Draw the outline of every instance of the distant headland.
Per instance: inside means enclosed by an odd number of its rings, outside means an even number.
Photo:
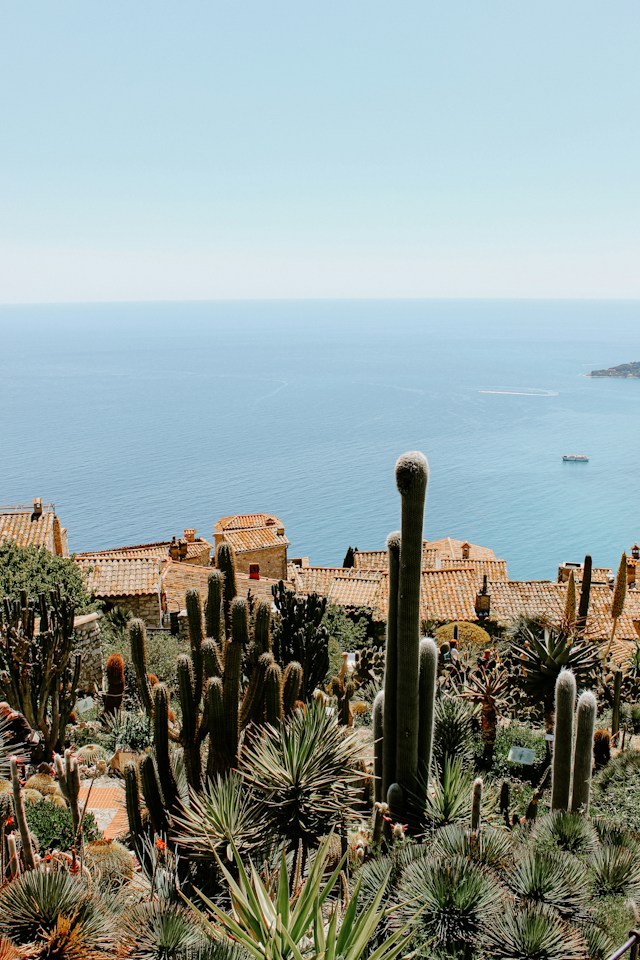
[[[605,369],[591,371],[587,376],[594,377],[629,378],[640,378],[640,361],[621,364]]]

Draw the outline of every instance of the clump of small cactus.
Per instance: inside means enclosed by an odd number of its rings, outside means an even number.
[[[117,653],[113,653],[107,659],[105,667],[107,686],[106,692],[103,695],[103,701],[106,714],[112,714],[116,713],[120,710],[124,693],[125,685],[125,676],[124,661],[121,655]]]
[[[113,885],[120,884],[133,878],[134,862],[131,852],[122,844],[115,840],[98,839],[87,844],[84,851],[84,862],[91,871],[97,873],[104,880]]]

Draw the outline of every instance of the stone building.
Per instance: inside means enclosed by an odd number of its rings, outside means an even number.
[[[43,504],[42,498],[35,498],[32,504],[0,507],[0,542],[7,539],[15,541],[20,547],[36,546],[45,548],[51,553],[57,556],[68,557],[67,529],[62,526],[56,513],[54,504]]]
[[[216,523],[214,529],[215,550],[223,542],[230,544],[234,549],[236,560],[236,569],[242,573],[258,575],[277,580],[287,578],[287,549],[289,542],[285,535],[284,526],[276,516],[263,514],[227,516]]]

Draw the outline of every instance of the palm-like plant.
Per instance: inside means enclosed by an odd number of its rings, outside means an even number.
[[[421,941],[433,951],[441,950],[450,956],[467,958],[473,956],[473,948],[489,920],[506,904],[507,894],[495,877],[481,865],[461,856],[437,856],[418,859],[405,870],[398,886],[396,897],[396,910],[391,918],[391,925],[411,923],[417,941]]]
[[[482,937],[483,943],[488,948],[487,955],[498,960],[588,960],[587,944],[576,929],[560,919],[550,908],[540,904],[526,904],[519,907],[511,905],[493,917]]]
[[[474,670],[468,677],[462,696],[466,699],[480,705],[481,731],[484,748],[484,760],[489,766],[492,762],[496,738],[499,709],[506,704],[506,695],[509,684],[509,676],[503,665],[497,662],[494,667]]]
[[[242,960],[248,956],[231,943],[213,942],[205,935],[203,928],[194,912],[182,906],[161,900],[137,904],[125,913],[123,923],[130,960],[206,960]]]
[[[532,705],[542,705],[547,734],[553,732],[555,686],[558,675],[564,669],[570,669],[575,676],[578,687],[590,687],[597,681],[601,668],[600,658],[596,645],[580,636],[574,636],[569,631],[554,629],[542,621],[529,618],[520,620],[513,635],[511,654],[514,661],[516,681]]]
[[[496,871],[500,875],[512,864],[515,855],[513,834],[505,829],[497,829],[485,826],[477,832],[473,832],[461,824],[455,823],[437,831],[433,839],[433,851],[446,857],[462,856]]]
[[[440,777],[434,779],[431,785],[432,789],[427,797],[423,813],[423,818],[427,827],[431,829],[459,822],[468,818],[470,813],[470,800],[471,790],[474,779],[474,772],[459,759],[451,759],[446,755]]]
[[[324,875],[327,869],[331,837],[324,841],[310,865],[307,877],[294,894],[290,895],[284,851],[275,883],[267,885],[252,864],[247,871],[236,853],[237,880],[221,865],[228,884],[233,906],[233,915],[228,914],[215,904],[203,897],[204,903],[213,916],[213,922],[207,921],[211,936],[218,937],[224,935],[242,947],[254,960],[304,960],[311,957],[325,960],[359,960],[365,956],[372,960],[394,960],[402,954],[408,942],[406,926],[395,931],[378,947],[370,951],[369,945],[384,915],[381,905],[386,890],[388,875],[371,904],[358,912],[359,886],[355,889],[345,910],[341,910],[339,902],[329,908],[329,899],[339,882],[344,861],[340,862],[325,882]]]
[[[298,710],[290,720],[279,727],[266,727],[262,736],[253,740],[243,748],[241,771],[247,783],[253,788],[263,812],[262,826],[264,831],[284,839],[290,850],[297,851],[301,846],[305,858],[309,849],[318,845],[320,838],[350,819],[356,797],[355,782],[360,775],[354,767],[360,757],[360,748],[357,736],[342,729],[320,703],[313,703],[306,711]]]
[[[252,792],[237,772],[232,772],[228,775],[208,782],[201,793],[192,792],[189,806],[185,806],[174,822],[174,833],[180,847],[199,858],[215,861],[218,856],[233,860],[231,844],[242,854],[252,851],[259,845],[263,846],[260,809]]]
[[[470,704],[456,696],[444,696],[436,701],[434,725],[433,760],[442,772],[446,760],[454,761],[458,760],[463,764],[470,763],[473,758],[473,717],[476,709]]]

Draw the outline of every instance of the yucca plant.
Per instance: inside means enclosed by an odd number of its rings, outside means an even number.
[[[591,854],[598,846],[598,838],[596,830],[588,818],[580,814],[563,811],[554,811],[543,816],[537,821],[532,833],[532,839],[535,846],[541,849],[552,850],[558,850],[578,855]]]
[[[453,759],[445,755],[441,775],[431,781],[431,790],[427,798],[424,810],[424,820],[427,827],[431,829],[458,822],[468,818],[470,814],[469,799],[474,778],[474,772],[459,759]]]
[[[232,772],[228,775],[210,780],[200,793],[192,792],[190,802],[175,819],[174,836],[180,848],[199,858],[216,862],[218,855],[222,859],[232,860],[231,844],[243,855],[255,850],[257,846],[265,847],[261,810],[254,795],[238,772]]]
[[[414,934],[412,947],[421,943],[433,951],[441,951],[449,956],[468,958],[474,956],[474,947],[491,917],[505,906],[507,896],[497,879],[484,867],[461,856],[428,856],[411,863],[401,877],[395,897],[396,909],[391,918],[391,926],[410,924]]]
[[[368,946],[384,916],[381,904],[388,882],[382,885],[372,903],[362,911],[358,911],[359,889],[357,885],[344,911],[338,902],[329,903],[339,883],[344,860],[340,862],[325,881],[332,837],[327,837],[310,863],[307,877],[290,896],[286,859],[283,851],[279,870],[271,885],[265,882],[251,863],[246,870],[240,857],[236,855],[237,881],[221,863],[229,889],[233,910],[232,916],[203,896],[203,902],[213,918],[206,921],[212,938],[224,935],[243,948],[256,960],[301,960],[319,958],[323,960],[393,960],[402,955],[408,941],[406,925],[402,926],[371,952]]]
[[[542,904],[535,903],[518,906],[510,905],[493,916],[482,936],[482,943],[486,950],[486,956],[500,960],[589,960],[587,944],[577,930],[559,918],[552,909]]]
[[[539,620],[522,618],[514,631],[511,652],[515,667],[515,679],[532,705],[542,705],[546,731],[549,735],[553,731],[555,685],[558,676],[563,669],[571,670],[575,677],[578,688],[590,687],[594,685],[601,671],[600,656],[596,645],[582,636],[578,637],[564,630],[558,630]]]
[[[579,914],[586,909],[590,896],[586,879],[586,871],[584,865],[576,857],[556,852],[534,849],[514,859],[513,866],[507,876],[507,884],[520,901],[546,904],[567,919]]]
[[[360,757],[359,741],[355,735],[338,726],[334,717],[328,714],[321,703],[313,703],[305,711],[297,710],[291,719],[278,727],[266,727],[262,736],[245,745],[242,755],[241,771],[247,784],[252,788],[262,808],[262,830],[286,841],[289,850],[296,852],[301,848],[305,859],[308,850],[318,845],[320,838],[347,822],[351,818],[356,797],[355,782],[360,775],[354,767]]]

